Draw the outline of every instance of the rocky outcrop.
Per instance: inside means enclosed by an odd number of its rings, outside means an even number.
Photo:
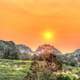
[[[62,54],[60,51],[53,46],[48,44],[44,44],[44,45],[39,46],[35,52],[36,56],[40,58],[42,57],[40,56],[44,56],[42,55],[47,56],[49,54],[53,54],[55,56],[59,59]]]
[[[61,56],[61,52],[58,50],[53,46],[48,44],[44,44],[44,45],[39,46],[37,50],[35,51],[36,53],[36,55],[34,59],[40,62],[41,61],[45,62],[47,65],[43,64],[45,65],[42,65],[47,67],[45,68],[50,67],[50,69],[54,71],[61,70],[62,68],[62,63],[61,62],[58,58]]]
[[[30,48],[27,46],[20,44],[18,45],[16,45],[16,47],[18,51],[18,55],[19,59],[25,59],[23,60],[28,59],[32,59],[32,52],[31,48]]]
[[[76,49],[78,50],[73,51],[75,52],[64,54],[61,59],[62,59],[63,63],[64,63],[74,66],[80,66],[80,49]]]
[[[20,44],[22,45],[17,45],[12,41],[6,41],[0,40],[0,58],[3,59],[1,58],[8,59],[31,59],[32,57],[32,50],[28,47],[24,45]]]

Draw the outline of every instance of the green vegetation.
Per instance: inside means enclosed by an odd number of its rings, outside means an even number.
[[[14,60],[1,60],[0,58],[0,80],[23,80],[23,78],[27,73],[29,69],[31,62],[32,61],[28,61]]]
[[[30,73],[30,68],[32,61],[27,60],[29,61],[18,60],[14,60],[0,59],[0,80],[24,80],[22,79],[26,76],[29,71]],[[51,73],[47,72],[46,68],[43,72],[42,72],[37,75],[41,77],[40,78],[39,80],[54,80],[52,79],[57,80],[80,80],[79,76],[76,74],[80,74],[80,67],[73,67],[66,65],[62,66],[64,67],[65,71],[58,72],[54,72],[53,75],[51,71]],[[26,78],[25,80],[27,80]]]
[[[34,61],[32,64],[28,73],[27,76],[25,76],[24,80],[80,80],[80,67],[72,67],[68,65],[63,64],[63,70],[57,71],[55,72],[49,69],[52,67],[48,67],[49,65],[45,67],[45,63],[38,61]]]

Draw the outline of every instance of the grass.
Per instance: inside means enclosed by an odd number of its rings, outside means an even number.
[[[4,60],[0,59],[0,80],[22,80],[23,78],[27,73],[27,72],[29,69],[31,62],[32,61],[28,61],[14,60]]]
[[[27,60],[29,61],[24,60],[26,61],[22,60],[12,60],[4,59],[0,59],[0,80],[23,80],[23,79],[27,74],[27,73],[29,70],[30,66],[32,62],[32,61]],[[71,71],[68,71],[64,73],[62,71],[62,74],[66,75],[69,74],[67,75],[72,75],[72,76],[77,73],[80,73],[80,67],[73,67],[66,65],[64,65],[65,68],[69,68],[67,67],[71,68]]]

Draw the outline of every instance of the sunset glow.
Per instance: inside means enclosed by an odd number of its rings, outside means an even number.
[[[64,52],[65,51],[72,51],[76,49],[76,48],[80,48],[80,0],[0,0],[0,39],[5,40],[11,40],[17,43],[20,43],[28,45],[33,48],[35,48],[39,45],[43,43],[45,44],[46,41],[51,41],[53,44],[55,46]],[[45,33],[46,29],[51,30],[51,32],[46,32]],[[44,37],[40,35],[43,34],[45,39],[42,38]],[[54,32],[56,32],[56,35],[54,35]]]
[[[54,34],[50,31],[46,31],[43,33],[43,37],[45,41],[49,41],[48,42],[53,40],[54,38]]]

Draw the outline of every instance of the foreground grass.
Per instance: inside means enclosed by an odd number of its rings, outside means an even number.
[[[10,60],[4,59],[0,59],[0,80],[23,80],[23,78],[27,75],[27,71],[28,72],[31,65],[32,61],[27,60],[29,61],[17,60]],[[77,73],[80,78],[80,67],[73,67],[66,65],[62,66],[64,67],[66,71],[64,73],[63,71],[59,73],[62,74],[65,76],[67,75],[71,77],[76,76],[77,76]],[[70,79],[73,80],[75,79]],[[57,74],[59,74],[58,72]],[[75,80],[77,80],[76,78]],[[68,69],[68,70],[67,71],[67,69]],[[65,80],[65,79],[64,78],[64,80]],[[80,79],[79,78],[79,80],[80,80]]]
[[[32,61],[28,61],[14,60],[4,60],[0,59],[0,80],[22,80],[23,78],[27,73],[29,69],[31,62]]]

